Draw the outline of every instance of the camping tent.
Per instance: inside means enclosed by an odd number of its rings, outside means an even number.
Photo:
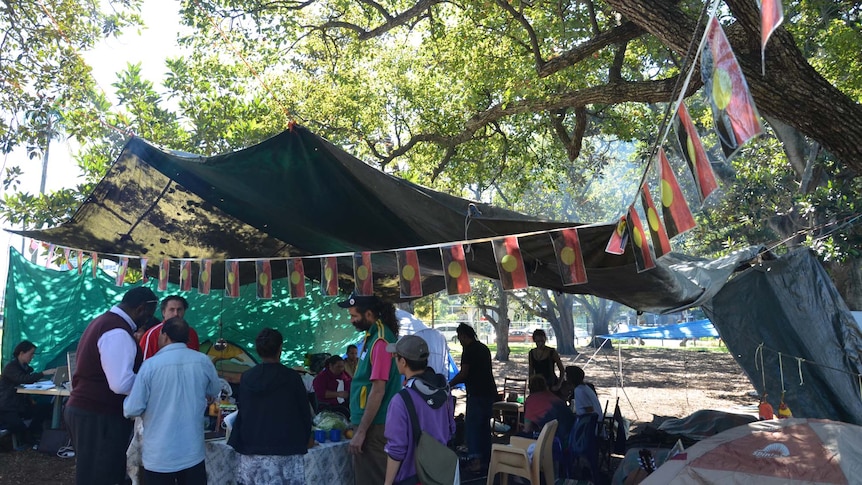
[[[862,447],[862,427],[846,423],[824,420],[788,419],[763,421],[736,427],[700,441],[675,457],[667,461],[641,483],[645,485],[675,485],[713,483],[732,484],[837,484],[858,483],[862,468],[859,451]]]
[[[213,258],[213,288],[223,287],[224,259],[304,257],[307,276],[320,280],[320,255],[339,254],[339,276],[343,291],[354,288],[351,252],[378,251],[371,256],[376,293],[398,300],[399,296],[395,249],[418,246],[424,295],[444,289],[440,248],[433,245],[527,233],[519,241],[530,285],[563,292],[591,294],[614,300],[643,311],[665,312],[697,305],[714,295],[738,265],[755,257],[759,248],[747,248],[715,262],[674,253],[664,256],[651,271],[638,272],[632,250],[618,256],[604,251],[616,224],[583,225],[564,221],[548,221],[437,192],[376,170],[299,125],[250,148],[214,157],[202,157],[163,150],[137,137],[130,140],[111,169],[69,221],[53,229],[13,232],[66,247],[106,254],[148,257],[150,274],[156,276],[162,258]],[[588,279],[587,284],[564,286],[548,231],[577,226]],[[473,244],[466,264],[472,276],[499,277],[490,241]],[[243,283],[255,281],[254,263],[240,263],[240,278]],[[287,271],[284,264],[273,264],[273,278],[283,277]],[[173,259],[170,275],[177,282],[179,261]],[[479,211],[466,221],[469,204],[474,204]]]

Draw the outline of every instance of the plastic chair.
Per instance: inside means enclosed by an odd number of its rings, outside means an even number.
[[[555,478],[552,445],[558,424],[557,420],[553,420],[545,424],[537,440],[518,437],[512,437],[510,445],[493,444],[486,485],[493,485],[496,473],[504,473],[500,481],[500,485],[506,485],[510,474],[522,477],[528,480],[531,485],[540,485],[540,475],[544,475],[546,484],[555,484]],[[530,445],[536,444],[531,460],[527,451]]]
[[[597,431],[598,415],[594,413],[577,416],[569,436],[568,445],[564,452],[564,456],[562,468],[562,474],[569,478],[581,478],[580,457],[585,458],[588,463],[591,475],[591,482],[598,483],[599,479],[599,455]]]
[[[492,407],[492,411],[495,422],[507,425],[510,429],[505,433],[496,433],[512,435],[519,431],[523,409],[523,404],[516,401],[518,397],[526,397],[527,385],[527,380],[523,378],[513,378],[505,377],[503,387],[503,400],[494,403]],[[509,400],[511,396],[514,396],[515,402]],[[496,426],[492,426],[493,433]]]

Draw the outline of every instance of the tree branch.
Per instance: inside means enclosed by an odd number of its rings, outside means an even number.
[[[646,32],[641,27],[631,22],[625,22],[619,26],[597,35],[574,48],[558,56],[537,65],[537,72],[540,78],[547,77],[561,70],[574,65],[609,45],[625,43],[638,37]]]
[[[393,16],[382,7],[371,0],[363,0],[363,2],[372,5],[387,21],[369,31],[358,25],[352,23],[340,21],[329,21],[320,25],[317,29],[342,28],[356,32],[359,40],[367,40],[384,34],[397,27],[407,24],[412,20],[420,17],[432,6],[437,4],[444,3],[445,0],[421,0],[405,11]]]

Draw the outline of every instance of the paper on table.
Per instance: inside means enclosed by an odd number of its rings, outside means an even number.
[[[21,387],[32,390],[45,390],[50,389],[55,387],[55,384],[51,381],[41,381],[31,384],[23,384]]]

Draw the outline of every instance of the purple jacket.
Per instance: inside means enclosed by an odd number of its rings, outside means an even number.
[[[416,474],[414,453],[415,447],[412,427],[409,419],[409,415],[401,396],[397,394],[391,400],[388,408],[385,429],[385,435],[387,442],[385,450],[389,457],[397,461],[401,461],[401,466],[395,478],[396,482]],[[446,444],[455,432],[455,425],[451,397],[445,405],[433,410],[425,401],[421,394],[414,389],[408,389],[413,401],[422,431],[430,434],[440,442]]]

